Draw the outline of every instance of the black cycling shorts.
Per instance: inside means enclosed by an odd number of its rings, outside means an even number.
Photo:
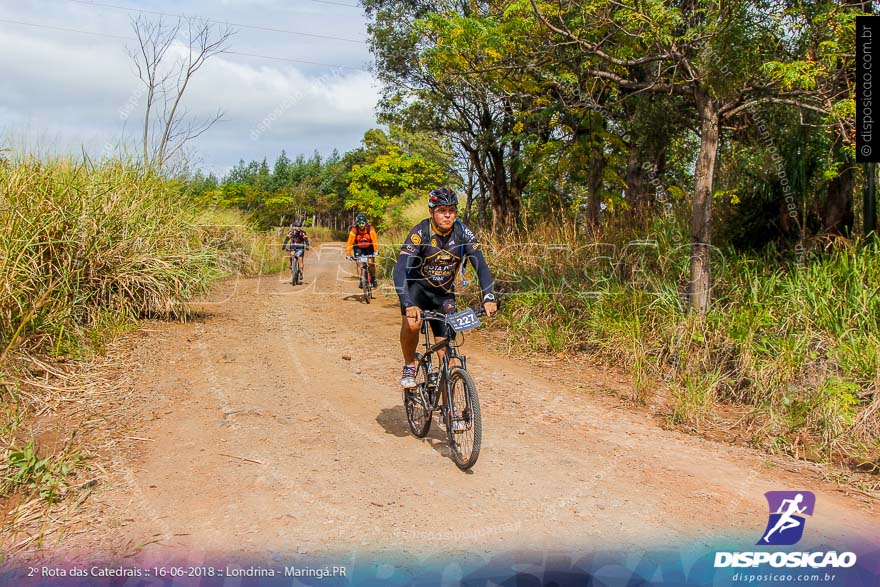
[[[366,248],[359,248],[357,245],[353,246],[352,253],[353,256],[363,256],[370,255],[374,254],[374,248],[372,244]]]
[[[422,310],[436,311],[441,312],[447,312],[455,307],[455,295],[452,293],[447,293],[427,287],[421,281],[416,281],[408,284],[408,291],[411,301]],[[428,320],[435,338],[448,338],[446,324],[437,320]],[[406,316],[406,308],[401,302],[400,306],[402,315]],[[447,306],[444,310],[444,304]]]

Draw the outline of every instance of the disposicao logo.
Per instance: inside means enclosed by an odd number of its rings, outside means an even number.
[[[805,524],[805,515],[809,516],[813,515],[816,499],[814,493],[807,491],[770,491],[765,494],[769,507],[770,514],[767,526],[762,537],[757,545],[787,546],[796,544],[802,538]]]
[[[757,546],[790,546],[799,542],[803,536],[807,516],[813,516],[816,500],[815,495],[808,491],[770,491],[765,494],[769,508],[769,518],[765,529]],[[762,564],[768,564],[772,567],[800,568],[848,568],[854,566],[857,561],[856,554],[851,552],[822,551],[812,552],[787,552],[750,551],[746,552],[716,552],[714,567],[756,567]]]

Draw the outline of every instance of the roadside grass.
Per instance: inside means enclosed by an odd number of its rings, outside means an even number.
[[[246,215],[236,208],[202,210],[196,214],[195,223],[202,246],[217,254],[217,266],[224,275],[256,276],[267,272],[271,272],[282,264],[284,257],[281,247],[283,235],[280,239],[274,232],[260,232]]]
[[[348,230],[335,230],[329,227],[317,226],[306,227],[306,232],[307,232],[311,241],[326,242],[340,241],[345,242],[348,236]]]
[[[504,297],[501,321],[523,352],[554,353],[587,353],[627,369],[633,376],[633,400],[643,404],[662,402],[668,424],[701,432],[718,426],[724,406],[734,406],[743,413],[751,442],[765,449],[815,461],[842,463],[862,471],[880,473],[880,295],[880,243],[876,240],[839,242],[808,255],[803,265],[781,261],[777,250],[755,255],[716,251],[712,310],[703,318],[685,311],[683,295],[687,286],[689,249],[683,225],[659,218],[647,231],[651,238],[634,238],[624,230],[607,230],[602,238],[586,239],[565,226],[534,227],[525,239],[517,233],[486,239],[486,251]]]
[[[112,315],[111,323],[124,322],[143,316],[182,318],[186,300],[205,291],[210,281],[220,275],[217,252],[205,247],[201,242],[194,211],[175,201],[160,178],[145,174],[117,162],[94,167],[87,163],[61,159],[45,161],[26,158],[4,165],[0,171],[3,190],[0,217],[4,229],[0,235],[0,278],[5,287],[0,292],[0,334],[3,342],[2,361],[18,346],[33,352],[50,351],[73,340],[85,340],[85,332],[96,329]]]

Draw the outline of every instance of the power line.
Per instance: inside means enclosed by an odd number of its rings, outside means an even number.
[[[300,63],[335,68],[348,69],[358,71],[369,71],[365,69],[343,65],[329,64],[320,62],[316,62],[278,57],[246,53],[226,50],[222,52],[222,53],[267,59]]]
[[[363,40],[346,38],[295,31],[291,30],[229,22],[196,16],[196,17],[207,22],[218,24],[227,25],[243,28],[311,37],[332,40],[361,44],[366,44]],[[118,10],[178,18],[193,18],[183,14],[170,13],[126,7],[89,0],[69,0],[70,2],[114,9]]]
[[[134,37],[87,31],[65,27],[61,27],[50,25],[31,23],[6,19],[0,19],[0,23],[6,23],[19,25],[36,28],[83,34],[101,37],[118,39],[130,41],[137,41]],[[359,71],[369,71],[362,68],[336,64],[331,64],[298,59],[231,51],[221,51],[228,54],[282,61],[335,68]]]
[[[349,4],[327,0],[312,0],[313,2],[317,2],[319,3],[336,5],[356,8],[360,8],[362,6],[355,4]]]
[[[111,34],[86,31],[64,27],[60,27],[49,25],[36,24],[12,20],[0,19],[0,22],[32,27],[37,28],[42,28],[46,29],[85,34],[97,36],[127,40],[135,40],[134,38]]]

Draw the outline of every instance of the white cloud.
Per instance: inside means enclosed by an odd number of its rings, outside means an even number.
[[[206,167],[227,168],[242,158],[246,160],[268,158],[272,162],[283,147],[290,154],[329,151],[336,146],[341,152],[357,145],[365,130],[376,125],[373,109],[379,94],[372,74],[362,71],[301,65],[235,55],[214,56],[196,75],[187,91],[184,107],[194,116],[205,118],[220,109],[226,113],[223,121],[197,140],[196,146]],[[122,40],[0,23],[0,53],[16,57],[0,61],[0,75],[4,81],[4,91],[0,96],[0,131],[18,143],[50,143],[55,151],[78,153],[83,143],[90,152],[100,151],[106,142],[117,142],[125,127],[127,136],[137,136],[143,102],[142,89]],[[355,38],[363,36],[364,18],[357,10],[304,11],[283,3],[227,1],[221,4],[176,3],[162,7],[159,1],[148,9],[195,14],[293,30]],[[232,40],[231,50],[294,59],[360,66],[370,59],[365,45],[243,29]],[[25,4],[0,7],[1,18],[132,37],[126,13],[56,0],[46,3],[56,9],[37,11]],[[261,125],[265,126],[254,140],[251,133]]]

